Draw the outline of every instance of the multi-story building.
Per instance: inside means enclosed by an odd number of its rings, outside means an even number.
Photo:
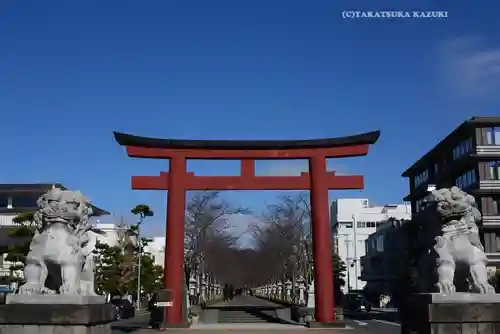
[[[427,196],[429,184],[438,188],[456,186],[474,196],[479,209],[483,216],[483,222],[480,228],[480,235],[486,251],[490,266],[500,266],[500,163],[500,117],[474,117],[461,124],[433,148],[410,167],[401,176],[409,178],[410,193],[403,199],[411,202],[413,217],[417,220],[425,215],[425,205],[423,200]]]
[[[367,255],[361,260],[363,264],[362,278],[368,282],[367,289],[370,295],[389,294],[396,300],[403,298],[408,291],[427,291],[431,283],[424,275],[432,270],[426,261],[427,249],[421,248],[419,242],[420,228],[423,222],[433,218],[425,204],[425,198],[429,193],[428,189],[456,186],[474,196],[479,209],[483,216],[483,221],[479,228],[481,240],[484,245],[490,268],[500,267],[500,163],[500,117],[474,117],[462,123],[433,148],[404,172],[401,176],[409,178],[410,192],[403,200],[411,202],[412,220],[397,224],[391,222],[383,226],[367,240]],[[383,239],[383,247],[377,246],[378,239]],[[418,271],[419,275],[413,275]]]
[[[17,225],[12,219],[22,213],[35,211],[37,207],[36,203],[39,196],[53,188],[67,189],[62,184],[39,184],[0,184],[0,289],[8,287],[9,281],[8,277],[12,275],[21,277],[23,272],[11,272],[11,267],[13,263],[5,261],[9,246],[18,241],[9,236],[9,232],[13,230]],[[110,214],[104,210],[92,205],[94,217]]]
[[[410,219],[411,214],[409,205],[406,204],[370,205],[369,199],[349,198],[335,200],[331,206],[331,222],[334,235],[334,247],[341,260],[345,263],[347,268],[346,277],[346,284],[343,288],[345,292],[352,290],[361,290],[366,285],[361,276],[362,266],[360,259],[366,254],[365,242],[371,234],[375,232],[378,226],[390,218],[403,219]]]
[[[366,253],[361,259],[361,279],[366,282],[365,291],[365,296],[374,303],[379,303],[381,294],[396,298],[400,295],[403,289],[409,288],[400,283],[408,276],[414,263],[408,260],[408,251],[417,241],[415,237],[416,233],[412,233],[409,228],[411,224],[411,220],[407,219],[398,219],[391,217],[379,225],[374,233],[369,236],[365,242]]]

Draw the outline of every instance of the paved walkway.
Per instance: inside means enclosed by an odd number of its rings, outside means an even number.
[[[159,334],[167,332],[173,334],[208,334],[236,334],[255,334],[259,333],[274,334],[290,334],[286,331],[290,331],[294,334],[317,333],[318,332],[325,333],[344,333],[355,334],[366,333],[352,326],[344,329],[328,328],[320,328],[310,329],[300,325],[276,323],[220,323],[206,324],[198,323],[186,329],[170,329],[163,331],[148,329],[132,328],[126,332],[133,334]],[[282,305],[252,296],[242,297],[244,296],[238,296],[226,302],[221,302],[210,306],[211,308],[230,311],[237,309],[246,308],[260,310],[268,310],[282,308]]]
[[[283,334],[287,331],[291,331],[295,334],[318,333],[322,333],[358,334],[362,333],[351,328],[341,329],[330,328],[312,329],[294,326],[290,327],[276,327],[271,324],[263,325],[259,327],[255,325],[249,326],[242,324],[234,324],[229,325],[206,325],[202,328],[201,326],[196,328],[192,327],[188,329],[169,329],[166,331],[162,331],[142,330],[138,332],[133,332],[133,334],[138,333],[144,334],[148,333],[155,334],[167,333],[178,334],[207,334],[207,332],[213,333],[230,334],[254,334],[258,333],[275,334]]]
[[[208,308],[283,308],[283,306],[279,304],[253,296],[236,296],[231,300],[227,301],[223,301],[215,304],[210,305]]]

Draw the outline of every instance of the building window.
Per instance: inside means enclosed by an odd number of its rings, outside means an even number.
[[[492,199],[493,205],[493,213],[496,214],[500,214],[500,196],[494,196],[490,199]]]
[[[500,252],[500,232],[495,232],[495,246],[494,251],[496,252]]]
[[[415,187],[416,187],[423,183],[427,181],[429,176],[428,169],[425,169],[424,171],[419,174],[415,177]]]
[[[358,220],[357,224],[357,228],[373,228],[377,226],[377,223],[375,222],[359,222]]]
[[[37,203],[36,205],[38,199],[40,195],[38,194],[24,194],[13,198],[12,202],[12,206],[15,208],[36,208]]]
[[[435,163],[434,168],[434,175],[437,175],[439,172],[439,164],[437,163]]]
[[[415,211],[418,212],[424,211],[426,207],[425,199],[420,199],[415,202]]]
[[[366,222],[360,222],[358,221],[356,225],[357,225],[357,228],[363,228],[367,227],[366,224]]]
[[[342,225],[346,228],[351,228],[353,227],[353,223],[351,222],[345,222],[347,223],[342,223]]]
[[[453,158],[454,160],[472,151],[473,142],[472,144],[472,138],[468,138],[468,139],[461,142],[453,149]]]
[[[463,189],[475,184],[476,184],[477,181],[475,169],[472,169],[463,174],[456,179],[455,185],[460,188]]]
[[[492,128],[487,128],[487,144],[490,145],[500,145],[500,127],[490,127]]]
[[[500,180],[500,167],[489,166],[489,172],[488,179],[491,180]]]
[[[376,241],[376,248],[377,252],[383,252],[384,250],[384,234],[377,236]]]

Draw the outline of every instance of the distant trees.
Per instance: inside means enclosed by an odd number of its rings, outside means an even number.
[[[267,263],[266,280],[279,280],[288,279],[295,280],[297,275],[303,277],[310,283],[313,277],[312,238],[310,227],[310,217],[311,212],[309,202],[308,194],[302,193],[294,197],[290,196],[280,196],[277,203],[267,206],[267,210],[262,215],[260,226],[254,227],[254,238],[256,242],[256,248],[266,259]]]
[[[333,252],[332,257],[332,267],[333,275],[332,273],[334,284],[334,291],[335,303],[337,304],[340,302],[343,295],[342,288],[346,283],[345,278],[346,271],[347,269],[345,263],[341,259],[339,255]]]
[[[116,296],[122,296],[130,294],[134,290],[134,283],[136,279],[135,273],[136,259],[134,255],[134,245],[126,235],[121,235],[116,245],[112,246],[101,242],[97,242],[94,252],[94,257],[96,266],[95,281],[96,290],[100,294]]]
[[[98,241],[95,252],[94,250],[96,265],[96,290],[101,294],[108,294],[114,296],[123,296],[133,294],[137,292],[138,284],[137,276],[138,272],[137,267],[139,254],[135,242],[125,235],[122,235],[117,244],[112,246]],[[149,295],[163,286],[163,267],[155,264],[154,258],[149,252],[143,252],[141,256],[141,281],[140,279],[141,289],[145,295]],[[143,242],[144,248],[147,244]]]
[[[155,264],[155,260],[151,253],[144,251],[151,239],[145,238],[140,236],[140,228],[146,218],[154,215],[150,207],[144,204],[139,204],[131,210],[132,214],[139,216],[138,222],[119,232],[117,244],[112,246],[101,242],[97,243],[94,253],[96,265],[96,287],[99,293],[108,294],[115,296],[123,296],[137,293],[139,288],[146,296],[161,288],[163,284],[163,267]],[[140,274],[140,280],[137,279]]]
[[[311,210],[308,193],[301,193],[296,196],[279,196],[277,203],[268,206],[262,217],[261,226],[254,227],[254,233],[255,245],[258,256],[264,263],[261,277],[259,277],[260,284],[276,281],[291,280],[294,286],[298,276],[304,277],[308,284],[312,283],[314,276],[314,262],[312,249]],[[335,295],[341,297],[341,287],[345,285],[345,279],[346,265],[334,251],[332,246],[332,277],[334,281]]]
[[[14,282],[21,283],[23,275],[18,273],[24,269],[24,264],[27,253],[28,254],[30,247],[30,243],[36,230],[34,219],[34,212],[26,212],[20,214],[13,218],[13,222],[18,225],[8,232],[8,236],[15,241],[8,247],[8,251],[5,260],[11,262],[9,281]]]
[[[230,215],[241,214],[248,214],[249,210],[239,207],[234,207],[220,197],[220,193],[212,191],[194,192],[186,204],[185,231],[185,268],[186,280],[195,273],[201,272],[215,276],[220,279],[224,276],[227,269],[227,263],[222,259],[226,259],[229,249],[235,246],[238,236],[234,236],[229,233],[229,224],[228,219]]]

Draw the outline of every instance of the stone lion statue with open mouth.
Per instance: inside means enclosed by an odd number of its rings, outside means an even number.
[[[92,251],[88,245],[89,241],[88,232],[93,229],[89,219],[93,212],[89,203],[82,193],[54,188],[40,197],[37,202],[38,208],[34,215],[35,233],[30,245],[30,250],[27,255],[24,270],[24,275],[26,283],[19,288],[19,294],[34,294],[55,293],[71,295],[96,295],[94,288],[94,265]]]
[[[440,293],[450,294],[456,291],[454,283],[456,265],[459,264],[468,266],[469,274],[470,292],[485,294],[495,293],[494,289],[488,282],[486,265],[487,258],[480,240],[476,223],[481,221],[481,214],[476,207],[475,199],[457,187],[451,187],[432,191],[427,202],[434,203],[440,220],[439,233],[434,236],[434,250],[437,256],[436,265],[438,280],[435,286]]]

